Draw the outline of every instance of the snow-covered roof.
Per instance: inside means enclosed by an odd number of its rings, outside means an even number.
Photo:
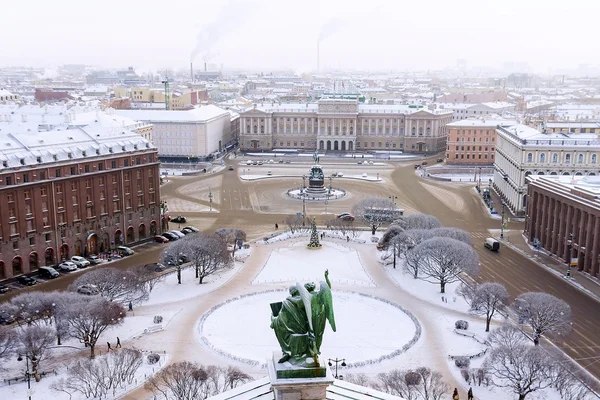
[[[402,400],[402,398],[385,393],[366,387],[354,384],[341,380],[334,380],[333,384],[329,385],[326,390],[326,400],[333,400]],[[233,389],[208,398],[212,400],[251,400],[255,399],[266,400],[275,400],[275,395],[268,376],[237,387]]]
[[[499,125],[505,126],[509,126],[517,123],[516,121],[499,119],[501,120],[493,119],[465,119],[446,124],[446,126],[453,127],[495,127]]]
[[[205,105],[189,110],[114,110],[115,114],[130,118],[138,121],[159,122],[201,123],[206,122],[224,115],[229,115],[228,111],[211,104],[212,105]]]
[[[483,105],[490,108],[497,109],[510,108],[515,106],[515,104],[507,102],[503,102],[499,101],[497,102],[490,102],[480,103]]]

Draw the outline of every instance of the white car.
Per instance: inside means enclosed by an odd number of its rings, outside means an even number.
[[[75,264],[77,267],[81,268],[85,268],[89,266],[90,266],[90,262],[86,259],[83,257],[78,256],[74,256],[72,257],[71,258],[71,262]]]
[[[76,271],[77,269],[77,265],[74,263],[70,261],[65,261],[61,263],[60,263],[57,268],[62,271]]]
[[[173,234],[178,237],[181,238],[185,237],[185,234],[177,230],[173,230],[169,232]]]

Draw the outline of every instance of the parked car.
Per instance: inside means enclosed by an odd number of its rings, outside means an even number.
[[[16,281],[21,284],[27,286],[32,286],[36,284],[37,284],[37,282],[34,278],[27,276],[25,276],[21,275],[16,278]]]
[[[157,235],[154,237],[154,241],[158,243],[165,243],[169,242],[169,239],[166,237],[161,235]]]
[[[270,170],[268,170],[267,173],[268,176],[271,176],[272,175],[272,171]]]
[[[258,161],[258,165],[263,165],[264,163],[262,160],[260,161]]]
[[[234,169],[234,167],[230,165],[228,168],[229,171],[233,171]]]
[[[180,238],[186,237],[184,236],[186,235],[181,232],[177,230],[173,230],[171,231],[170,232],[170,233],[175,235],[179,237]]]
[[[85,284],[77,287],[77,293],[79,293],[85,295],[89,295],[91,295],[89,296],[101,294],[97,286],[92,284]]]
[[[170,256],[171,257],[166,258],[165,261],[167,265],[172,266],[176,266],[177,264],[177,262],[174,257]],[[188,257],[184,255],[180,255],[178,264],[180,265],[185,263],[189,262],[189,258]]]
[[[38,268],[38,273],[40,277],[48,279],[53,279],[58,277],[59,275],[58,271],[51,267],[45,266]]]
[[[72,262],[79,268],[85,268],[89,266],[90,266],[90,262],[86,259],[83,257],[78,256],[75,256],[71,257],[71,262]]]
[[[128,247],[124,246],[119,246],[114,250],[118,251],[116,252],[123,257],[133,255],[134,253],[134,251]]]
[[[421,166],[421,164],[415,164],[414,167],[414,169],[419,169]]]
[[[497,252],[500,248],[500,242],[493,238],[486,238],[485,242],[484,243],[484,247],[492,251]]]
[[[146,264],[142,267],[145,269],[151,271],[160,272],[164,271],[167,267],[161,263],[149,263],[151,264]]]
[[[286,160],[285,162],[286,164],[290,164],[292,162],[290,160]]]
[[[282,163],[284,163],[284,161],[285,160],[281,159],[277,162],[281,164]]]
[[[90,263],[92,265],[97,265],[103,261],[98,256],[98,255],[93,254],[89,256],[88,255],[87,259]]]
[[[252,165],[252,161],[251,160],[247,160],[246,163],[246,165]]]
[[[187,226],[183,229],[187,229],[192,231],[193,232],[199,232],[199,229],[196,228],[192,226]]]
[[[176,223],[184,223],[186,222],[186,218],[180,215],[176,217],[171,219],[170,221]]]
[[[435,161],[438,163],[440,163],[444,161],[444,159],[443,158],[439,158]]]
[[[252,164],[253,165],[255,166],[258,165],[258,161],[253,161]]]
[[[69,272],[78,270],[77,269],[77,265],[73,262],[69,261],[65,261],[61,263],[60,263],[57,268],[61,271],[65,271]]]
[[[187,235],[190,234],[194,233],[196,232],[192,230],[186,227],[187,228],[183,228],[182,227],[181,232]]]
[[[4,285],[0,285],[0,293],[4,293],[8,291],[9,289],[10,288]]]
[[[337,177],[342,177],[345,175],[341,172],[338,172],[337,175]]]
[[[420,164],[422,165],[426,165],[429,163],[426,161],[424,161]]]
[[[166,238],[170,241],[174,241],[179,239],[179,237],[178,236],[173,234],[169,232],[165,232],[161,235]]]
[[[355,217],[351,214],[347,212],[346,212],[338,215],[337,218],[346,221],[354,221],[355,219]]]
[[[14,316],[12,315],[7,311],[0,311],[0,325],[7,325],[12,324],[16,320]]]

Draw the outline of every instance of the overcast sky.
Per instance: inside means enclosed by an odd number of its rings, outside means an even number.
[[[317,42],[321,34],[321,67],[388,69],[437,69],[455,66],[457,59],[465,59],[469,66],[502,66],[505,62],[526,63],[535,71],[544,72],[586,64],[600,65],[600,33],[599,29],[600,0],[444,0],[188,0],[50,0],[12,1],[1,6],[0,37],[0,65],[53,66],[68,63],[82,63],[110,67],[134,66],[139,69],[188,68],[191,55],[199,69],[205,57],[228,68],[289,68],[299,71],[315,70],[317,62]]]

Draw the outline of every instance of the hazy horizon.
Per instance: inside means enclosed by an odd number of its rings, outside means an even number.
[[[4,10],[0,33],[3,42],[0,66],[50,67],[62,64],[89,64],[111,68],[131,65],[142,70],[187,68],[192,58],[197,69],[202,69],[204,60],[231,69],[290,69],[296,71],[316,70],[317,64],[317,43],[320,43],[320,67],[325,68],[376,70],[437,70],[456,66],[459,59],[465,60],[467,66],[500,69],[511,63],[531,72],[546,73],[588,65],[600,70],[600,53],[597,48],[596,16],[600,14],[600,2],[572,0],[567,7],[556,2],[506,0],[498,4],[469,0],[459,2],[433,1],[425,3],[373,0],[365,7],[364,2],[335,0],[322,1],[228,0],[203,1],[181,0],[166,2],[133,0],[123,1],[112,0],[81,2],[72,0],[37,3],[14,2],[8,10]]]

